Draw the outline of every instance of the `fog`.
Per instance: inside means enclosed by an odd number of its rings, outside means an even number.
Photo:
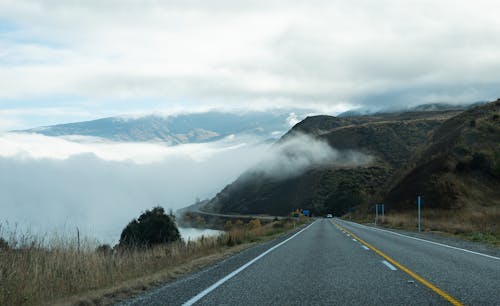
[[[311,166],[322,165],[346,167],[364,165],[371,161],[370,157],[358,152],[334,150],[326,142],[303,135],[296,135],[271,146],[256,136],[231,136],[216,142],[200,144],[189,144],[170,147],[160,143],[126,143],[112,142],[99,138],[79,136],[63,137],[51,137],[34,134],[0,133],[0,224],[16,225],[22,229],[29,228],[31,233],[57,232],[66,235],[68,231],[75,233],[77,226],[82,234],[109,243],[116,243],[120,233],[124,226],[143,211],[157,205],[174,210],[192,204],[198,199],[210,198],[249,169],[280,179],[299,175]]]
[[[318,166],[339,167],[354,167],[367,165],[372,161],[372,157],[361,152],[351,150],[341,151],[337,150],[324,141],[304,134],[297,134],[292,137],[289,137],[273,146],[263,158],[248,173],[262,173],[271,178],[280,180],[300,175],[310,167]]]
[[[31,232],[72,231],[78,227],[84,234],[108,242],[114,242],[124,226],[143,211],[157,205],[173,210],[192,204],[198,198],[209,198],[266,154],[269,145],[261,143],[260,139],[252,137],[230,137],[218,142],[203,144],[193,144],[170,147],[157,143],[114,143],[95,138],[82,137],[60,138],[37,135],[5,133],[0,135],[0,222],[25,228],[29,227]]]

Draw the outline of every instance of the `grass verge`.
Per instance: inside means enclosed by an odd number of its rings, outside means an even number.
[[[149,249],[103,250],[90,243],[77,246],[75,241],[60,239],[47,245],[40,239],[31,236],[27,238],[14,235],[7,241],[0,242],[0,305],[39,305],[43,304],[72,305],[107,305],[135,295],[143,291],[196,270],[248,247],[255,243],[272,239],[289,231],[304,221],[298,223],[291,220],[281,220],[262,225],[257,221],[236,225],[223,234],[216,237],[203,237],[195,241],[181,242],[156,246]]]
[[[500,247],[500,212],[500,208],[493,206],[488,207],[477,207],[473,209],[450,210],[432,209],[423,209],[421,213],[421,230],[425,232],[438,232],[454,236],[471,241],[484,243],[495,246]],[[379,214],[379,225],[386,227],[414,231],[418,229],[417,216],[416,212],[390,212],[385,215],[385,219],[382,223],[382,218]],[[360,216],[352,215],[352,219],[362,223],[373,223],[374,216]]]

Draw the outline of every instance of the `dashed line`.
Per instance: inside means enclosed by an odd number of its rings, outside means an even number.
[[[343,221],[346,222],[352,223],[357,226],[374,231],[378,231],[388,233],[394,235],[411,239],[443,247],[461,251],[472,254],[477,255],[496,260],[500,260],[500,257],[490,255],[462,248],[452,246],[445,244],[432,241],[415,237],[410,236],[383,229],[371,227],[356,223],[347,221]]]
[[[424,285],[442,297],[453,305],[458,306],[464,305],[460,301],[423,278],[417,274],[393,259],[384,253],[360,238],[356,235],[351,233],[352,236],[358,239],[358,241],[386,260],[389,264],[389,262],[393,265],[412,277],[416,280]],[[347,231],[346,229],[335,222],[331,222],[338,228]]]
[[[382,263],[387,266],[390,270],[396,271],[397,269],[397,268],[393,266],[393,265],[388,262],[384,260],[383,259]]]
[[[361,245],[362,248],[366,250],[369,250],[369,248],[363,245]]]
[[[353,239],[351,240],[357,242],[357,240],[355,239]]]

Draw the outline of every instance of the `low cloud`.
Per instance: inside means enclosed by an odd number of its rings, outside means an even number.
[[[311,167],[356,167],[368,165],[372,161],[372,157],[361,152],[349,150],[345,151],[340,151],[333,148],[323,141],[304,134],[300,134],[287,138],[286,140],[275,145],[261,161],[247,173],[252,173],[263,174],[274,179],[283,179],[298,176]]]
[[[264,156],[268,146],[259,143],[260,139],[235,137],[212,143],[167,147],[156,143],[138,144],[113,143],[86,137],[63,138],[5,133],[0,136],[0,222],[17,223],[23,227],[29,225],[37,231],[44,231],[79,227],[83,232],[108,242],[115,242],[122,228],[142,211],[156,205],[161,205],[166,208],[178,209],[194,202],[196,198],[207,198],[212,196],[241,173]]]

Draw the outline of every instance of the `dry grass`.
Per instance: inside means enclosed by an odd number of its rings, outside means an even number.
[[[447,210],[428,209],[422,210],[421,219],[421,226],[423,231],[435,231],[447,233],[464,237],[474,241],[481,241],[500,246],[500,207],[483,207],[473,209]],[[418,229],[416,210],[414,213],[406,212],[400,212],[388,213],[385,217],[385,221],[383,225],[390,227],[412,230]]]
[[[97,290],[109,295],[105,288],[114,288],[115,292],[119,292],[121,286],[133,290],[144,289],[144,282],[150,284],[171,278],[207,263],[206,257],[223,254],[237,246],[271,237],[288,230],[294,226],[290,221],[277,221],[263,226],[259,224],[236,226],[228,232],[217,237],[203,237],[196,241],[181,242],[158,246],[148,249],[112,250],[108,252],[97,252],[95,244],[86,240],[79,248],[75,240],[69,239],[57,239],[48,243],[36,237],[23,235],[10,235],[7,246],[0,247],[0,305],[36,305],[49,303],[76,295]],[[105,304],[106,300],[95,298],[91,304]],[[145,277],[151,279],[135,282],[136,289],[131,283]]]

